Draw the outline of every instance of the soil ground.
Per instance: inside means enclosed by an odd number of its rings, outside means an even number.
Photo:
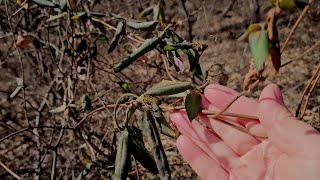
[[[207,71],[212,83],[219,83],[219,77],[214,75],[224,72],[229,78],[225,85],[231,88],[241,92],[244,77],[248,70],[249,51],[246,44],[236,41],[253,19],[248,0],[240,0],[234,1],[227,12],[224,11],[231,1],[209,0],[204,1],[190,0],[185,3],[189,15],[189,19],[192,23],[192,30],[193,42],[205,43],[209,45],[201,58],[202,70]],[[16,86],[16,78],[19,74],[19,59],[16,51],[11,51],[7,54],[11,41],[4,37],[0,41],[0,122],[0,139],[27,125],[24,117],[22,96],[21,92],[14,100],[10,101],[9,96]],[[267,84],[276,83],[282,90],[286,104],[291,112],[295,112],[303,89],[320,61],[319,47],[312,52],[282,68],[277,76],[262,83],[248,96],[257,98],[262,90]],[[56,92],[60,90],[53,86],[53,92],[47,93],[50,86],[46,78],[51,73],[38,73],[38,68],[34,68],[35,61],[29,51],[35,51],[34,47],[22,52],[25,63],[25,77],[28,118],[35,119],[37,115],[36,111],[47,94],[48,101],[42,112],[40,125],[58,125],[62,122],[60,117],[53,117],[48,111],[62,103],[62,97],[56,97]],[[19,174],[25,175],[26,179],[34,179],[32,175],[38,152],[36,143],[30,140],[31,133],[27,132],[22,135],[12,137],[0,143],[0,161]],[[115,83],[118,79],[107,71],[110,67],[128,55],[129,48],[118,48],[108,56],[106,46],[101,45],[99,49],[100,57],[97,61],[93,79],[93,84],[106,104],[113,104],[123,93]],[[317,0],[312,6],[298,27],[282,56],[282,63],[286,62],[302,53],[320,39],[320,4]],[[72,131],[66,131],[58,151],[57,175],[60,179],[75,178],[84,167],[84,160],[81,151],[91,152],[84,141],[76,138],[76,133]],[[138,94],[163,78],[168,79],[163,67],[159,72],[155,67],[161,64],[160,60],[150,53],[150,61],[136,63],[129,67],[121,76],[137,89]],[[106,154],[110,153],[108,149],[111,143],[112,132],[111,127],[111,118],[107,112],[101,111],[86,121],[84,125],[93,142]],[[163,141],[172,171],[172,179],[197,179],[198,177],[179,154],[176,148],[174,139],[162,136]],[[152,1],[135,0],[107,1],[102,0],[100,5],[95,7],[95,11],[107,13],[112,11],[127,17],[136,17],[138,13],[151,4],[156,2]],[[177,1],[166,1],[165,8],[166,16],[170,17],[172,21],[178,23],[177,30],[182,37],[189,39],[188,22],[182,7]],[[315,126],[320,127],[320,88],[318,84],[310,99],[308,109],[303,120]],[[279,37],[281,44],[285,39],[302,10],[297,10],[283,13],[278,23]],[[76,82],[77,89],[75,93],[76,105],[80,107],[80,96],[88,91],[95,101],[94,107],[101,106],[95,94],[86,83]],[[41,155],[46,154],[41,165],[43,172],[40,179],[46,179],[50,177],[52,158],[52,152],[44,150]],[[52,143],[58,136],[60,131],[52,129],[39,130],[40,136],[43,140]],[[263,21],[264,16],[271,6],[268,1],[259,0],[259,12],[256,17]],[[0,179],[13,179],[7,172],[0,168]],[[180,74],[172,73],[181,80],[188,80],[187,71]],[[132,42],[124,39],[124,43],[131,47]],[[145,38],[151,35],[147,33],[138,34]],[[98,179],[102,178],[97,172],[93,178]],[[49,62],[45,62],[50,70],[53,65]],[[0,36],[7,35],[0,31]],[[213,66],[217,64],[221,66]]]

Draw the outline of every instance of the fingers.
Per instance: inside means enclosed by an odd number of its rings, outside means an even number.
[[[304,157],[320,157],[318,150],[320,147],[320,133],[308,124],[298,120],[288,111],[284,104],[283,100],[282,95],[279,88],[275,85],[268,85],[262,92],[259,99],[258,111],[258,115],[262,124],[266,130],[269,138],[270,142],[274,144],[280,151],[285,152],[289,155],[300,155]]]
[[[258,140],[250,135],[240,131],[229,125],[225,123],[215,119],[210,119],[206,116],[202,115],[203,116],[200,116],[203,122],[219,136],[234,152],[241,156],[243,155],[252,149],[252,148],[260,143]]]
[[[199,176],[202,179],[217,179],[221,180],[228,179],[228,173],[223,169],[221,167],[215,160],[211,158],[186,136],[185,135],[181,135],[177,140],[177,147],[180,153],[188,163],[195,171]],[[207,169],[210,167],[210,170]]]
[[[223,86],[215,84],[210,84],[212,85],[207,86],[204,92],[206,99],[210,102],[213,107],[209,106],[208,109],[212,109],[216,108],[220,109],[224,109],[239,93],[233,90]],[[231,105],[227,110],[227,112],[237,113],[240,114],[252,116],[257,116],[257,104],[258,104],[255,100],[247,98],[248,97],[241,97]],[[259,136],[266,136],[266,133],[264,129],[261,124],[257,121],[244,118],[224,117],[223,118],[223,119],[228,121],[235,122],[235,121],[240,123],[244,125],[252,134],[255,134]],[[203,106],[208,105],[207,103],[204,103]]]
[[[235,161],[239,156],[234,152],[215,134],[204,127],[196,121],[193,121],[191,125],[186,114],[177,112],[176,113],[172,113],[171,118],[172,122],[181,133],[186,136],[190,139],[209,156],[218,162],[224,169],[229,170],[231,169],[231,165],[233,161]]]

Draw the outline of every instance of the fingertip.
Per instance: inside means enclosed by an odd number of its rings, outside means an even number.
[[[259,100],[259,102],[265,101],[267,100],[271,100],[276,102],[282,105],[284,105],[283,97],[280,89],[276,84],[269,84],[269,85],[265,87],[261,93]]]

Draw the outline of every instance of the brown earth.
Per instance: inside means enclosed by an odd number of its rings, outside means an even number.
[[[189,14],[189,19],[192,23],[192,31],[193,41],[210,45],[201,58],[203,71],[207,71],[212,83],[219,83],[219,76],[214,76],[222,72],[229,76],[227,86],[241,92],[244,77],[248,70],[249,53],[245,43],[238,42],[237,38],[245,31],[250,22],[257,18],[263,21],[265,14],[271,6],[267,1],[258,1],[260,8],[258,15],[253,17],[247,0],[234,1],[226,13],[225,9],[231,1],[208,0],[204,1],[191,0],[186,2],[186,8]],[[63,103],[63,90],[61,86],[67,83],[62,78],[52,60],[59,60],[60,54],[56,52],[49,53],[47,49],[37,50],[32,44],[21,51],[25,77],[25,95],[27,103],[27,116],[33,126],[36,122],[37,110],[44,100],[46,104],[41,112],[39,125],[48,126],[57,126],[63,123],[72,124],[79,121],[84,115],[84,111],[74,112],[77,118],[66,123],[60,115],[53,116],[49,111]],[[23,97],[22,92],[11,101],[9,97],[16,87],[16,78],[20,76],[19,53],[12,47],[12,37],[1,26],[0,34],[0,138],[28,126],[23,109]],[[21,176],[30,179],[37,177],[32,174],[37,166],[40,157],[44,159],[41,165],[42,173],[39,179],[49,179],[50,177],[53,155],[52,151],[44,147],[42,143],[40,152],[37,143],[37,138],[28,131],[12,137],[0,143],[0,161]],[[288,108],[294,113],[299,102],[300,96],[308,80],[312,75],[320,60],[319,47],[312,52],[288,65],[282,68],[275,78],[269,79],[261,84],[248,95],[256,99],[267,84],[274,83],[278,84],[282,91]],[[95,64],[94,76],[92,82],[103,101],[107,104],[113,104],[123,93],[116,83],[120,79],[109,71],[112,66],[128,55],[132,50],[132,46],[137,47],[135,42],[125,39],[119,47],[112,54],[107,54],[107,45],[100,45],[98,49],[99,56]],[[85,161],[81,151],[91,154],[91,150],[77,132],[72,130],[66,130],[58,149],[57,167],[56,172],[58,179],[76,178],[84,167]],[[320,5],[317,1],[311,7],[298,27],[282,56],[282,62],[286,62],[302,53],[320,39]],[[130,84],[137,93],[141,93],[163,78],[168,79],[162,62],[154,53],[150,53],[147,61],[136,62],[118,76]],[[111,118],[107,111],[101,111],[85,121],[84,126],[93,143],[106,154],[110,154],[110,148],[112,140]],[[136,17],[138,13],[155,1],[129,0],[118,1],[109,0],[111,1],[101,1],[101,5],[95,6],[94,11],[103,13],[114,12],[126,17]],[[172,179],[194,179],[198,178],[191,168],[186,164],[177,151],[174,139],[162,136],[163,141],[172,171]],[[178,24],[177,30],[184,38],[189,39],[189,30],[188,21],[182,6],[176,1],[166,1],[165,10],[166,16]],[[320,93],[318,85],[312,94],[304,120],[316,127],[320,127]],[[102,106],[97,96],[87,81],[75,80],[74,85],[74,96],[76,107],[81,110],[81,97],[84,93],[90,95],[93,101],[93,108]],[[283,13],[278,23],[280,41],[283,43],[301,10],[297,10]],[[43,128],[38,130],[40,140],[53,145],[58,138],[60,129]],[[32,24],[26,26],[27,21],[21,21],[22,27],[27,27],[26,31],[36,34],[44,40],[46,32],[32,28]],[[174,76],[181,80],[190,80],[187,70],[180,74],[175,73],[173,68],[169,68]],[[0,179],[13,179],[7,172],[0,168]],[[110,174],[102,176],[98,170],[91,178],[96,179],[111,178]],[[53,38],[49,41],[61,48],[59,41]],[[146,38],[152,35],[151,33],[138,33],[141,37]],[[65,57],[61,67],[65,69],[68,65]],[[4,6],[0,5],[1,16],[5,14]],[[108,35],[111,40],[113,32],[108,30]],[[6,19],[0,19],[1,23],[5,24]],[[103,158],[100,153],[99,158]],[[217,64],[222,66],[213,66]]]

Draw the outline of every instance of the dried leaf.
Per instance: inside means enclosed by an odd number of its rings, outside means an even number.
[[[32,0],[32,1],[40,6],[47,7],[58,7],[58,5],[53,3],[52,1],[46,0]]]
[[[139,13],[138,18],[142,18],[148,15],[153,11],[154,5],[150,6],[142,11],[143,12]]]
[[[48,22],[53,21],[61,18],[67,15],[67,12],[62,12],[64,13],[59,13],[61,14],[51,16],[50,14],[50,17],[45,21]]]
[[[84,110],[90,110],[92,106],[91,99],[89,96],[85,95],[84,94],[81,98],[81,103],[83,111]]]
[[[154,21],[142,22],[137,22],[127,21],[127,25],[131,28],[137,30],[144,30],[154,27],[158,24],[158,21]]]
[[[23,87],[23,79],[19,78],[16,78],[17,86],[13,93],[10,95],[10,99],[13,99],[20,91]]]
[[[121,71],[127,67],[131,64],[141,56],[152,50],[156,48],[161,41],[161,38],[159,37],[154,37],[150,39],[147,39],[136,51],[119,63],[114,67],[114,72],[116,72],[116,73]]]
[[[115,172],[113,178],[115,180],[125,180],[128,174],[128,168],[130,165],[131,161],[130,157],[129,144],[128,139],[129,141],[129,132],[126,130],[120,132],[120,138],[118,139],[117,146],[117,150],[115,162]]]
[[[185,102],[185,106],[189,120],[191,121],[198,116],[198,115],[201,111],[201,95],[199,94],[195,91],[191,91],[187,96]]]
[[[152,110],[153,110],[152,114],[159,124],[161,132],[161,133],[170,137],[174,138],[176,135],[174,131],[169,124],[163,115],[163,113],[158,105],[159,104],[153,103],[150,105],[152,106]]]
[[[180,93],[193,88],[192,84],[189,82],[176,82],[167,80],[163,80],[151,88],[147,90],[144,94],[147,95],[157,96],[166,95],[171,95],[175,94]]]
[[[119,41],[124,34],[125,36],[125,31],[126,25],[125,21],[120,21],[117,26],[117,29],[115,33],[114,37],[111,42],[108,50],[108,53],[111,53],[116,47]]]
[[[157,165],[156,165],[155,161],[152,156],[147,149],[144,144],[142,139],[143,138],[138,136],[136,131],[140,129],[138,129],[130,128],[129,130],[130,134],[129,141],[131,144],[131,152],[132,154],[139,163],[150,172],[156,174],[158,173]]]
[[[67,107],[66,103],[63,103],[62,105],[56,108],[49,111],[49,112],[53,114],[60,113],[65,111]]]
[[[161,142],[159,134],[157,130],[155,122],[153,117],[149,111],[144,112],[144,118],[142,118],[140,122],[142,130],[142,131],[148,138],[148,139],[152,145],[152,153],[155,159],[156,164],[158,169],[160,179],[164,180],[171,179],[170,169],[169,166],[167,158]]]
[[[18,35],[16,42],[17,47],[21,48],[25,48],[34,41],[33,40],[33,39],[27,36],[24,36]]]

